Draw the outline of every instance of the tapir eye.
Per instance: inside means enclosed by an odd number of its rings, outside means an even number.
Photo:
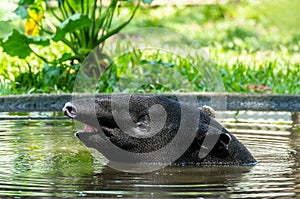
[[[167,114],[163,106],[158,104],[154,104],[149,110],[148,108],[148,113],[138,118],[137,122],[136,123],[136,132],[140,132],[137,134],[143,134],[143,136],[148,137],[154,136],[156,134],[161,131],[164,127],[166,122],[167,116]]]
[[[136,125],[136,127],[140,129],[140,130],[144,130],[148,131],[150,127],[150,119],[148,115],[143,115],[145,116],[140,117],[137,122]]]

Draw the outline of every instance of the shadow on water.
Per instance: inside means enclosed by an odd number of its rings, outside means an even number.
[[[220,197],[228,194],[230,184],[239,182],[245,173],[249,172],[251,168],[241,167],[237,168],[229,167],[209,167],[203,168],[187,167],[183,168],[173,167],[168,167],[155,172],[139,174],[119,172],[106,167],[101,173],[94,175],[95,182],[93,186],[87,187],[90,191],[84,192],[93,195],[114,197],[117,192],[117,197],[128,197],[133,196],[150,198],[149,197],[159,198],[164,197],[205,197],[209,196]],[[117,191],[115,192],[111,192],[112,189]]]
[[[299,133],[291,133],[287,130],[288,124],[272,124],[256,123],[255,128],[247,126],[244,122],[234,123],[230,121],[225,121],[225,126],[245,144],[260,163],[253,167],[168,167],[154,172],[137,174],[116,171],[98,162],[74,135],[76,130],[72,121],[66,120],[60,116],[48,114],[37,116],[45,119],[12,119],[16,116],[1,115],[0,124],[0,197],[58,197],[114,197],[161,198],[193,198],[197,197],[210,198],[272,198],[276,197],[289,198],[298,198],[300,194],[300,173],[299,164],[300,138]]]

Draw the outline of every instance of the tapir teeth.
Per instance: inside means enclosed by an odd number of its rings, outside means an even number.
[[[91,126],[86,124],[87,125],[85,125],[83,130],[85,131],[83,132],[97,132],[97,128]]]

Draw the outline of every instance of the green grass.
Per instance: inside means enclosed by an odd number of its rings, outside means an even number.
[[[145,27],[158,27],[172,29],[186,36],[189,40],[171,40],[175,43],[178,42],[195,50],[201,49],[207,52],[209,56],[209,61],[203,60],[200,55],[190,57],[201,63],[200,71],[194,68],[193,65],[179,55],[163,52],[138,51],[115,58],[114,62],[102,77],[98,86],[91,89],[101,92],[111,92],[121,90],[125,87],[119,83],[125,78],[137,81],[141,75],[149,82],[147,84],[138,88],[139,92],[162,92],[171,90],[188,91],[208,91],[219,90],[211,83],[212,77],[208,77],[210,74],[201,69],[208,68],[217,70],[222,78],[222,82],[227,92],[248,92],[263,93],[300,94],[300,28],[297,21],[292,20],[300,15],[292,11],[299,8],[293,3],[297,0],[291,0],[290,3],[281,4],[282,16],[278,14],[271,15],[279,8],[271,1],[265,1],[261,3],[234,3],[223,5],[202,5],[185,7],[181,6],[169,6],[150,8],[142,7],[126,30]],[[1,60],[0,67],[0,94],[5,95],[12,93],[48,93],[71,92],[78,65],[72,67],[61,67],[45,65],[35,57],[31,56],[23,60],[11,57],[0,51]],[[62,54],[69,50],[63,45],[54,43],[50,49],[37,49],[52,57],[60,58]],[[179,80],[171,77],[174,71],[180,72]],[[163,40],[149,33],[148,37],[154,41]],[[293,19],[283,16],[289,16],[289,12],[294,13]],[[165,71],[160,73],[157,68]],[[119,14],[121,20],[123,12]],[[133,85],[126,85],[134,89]],[[160,80],[155,83],[155,78]],[[276,0],[277,3],[283,0]]]

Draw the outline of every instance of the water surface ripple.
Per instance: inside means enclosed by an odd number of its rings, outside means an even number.
[[[100,164],[98,160],[94,160],[90,153],[74,135],[76,130],[72,121],[56,117],[52,117],[40,119],[8,119],[12,116],[7,115],[6,119],[0,119],[0,197],[13,197],[18,198],[33,197],[44,198],[55,197],[107,197],[166,198],[300,198],[300,171],[299,166],[300,158],[299,151],[300,135],[296,133],[291,133],[285,129],[288,124],[283,124],[279,130],[273,130],[280,124],[266,125],[258,124],[259,128],[250,128],[244,123],[235,124],[231,122],[226,123],[227,128],[245,144],[259,162],[255,167],[206,167],[202,168],[192,167],[169,167],[155,172],[139,174],[119,172]],[[271,125],[271,131],[267,130]],[[256,125],[252,123],[248,125]]]

